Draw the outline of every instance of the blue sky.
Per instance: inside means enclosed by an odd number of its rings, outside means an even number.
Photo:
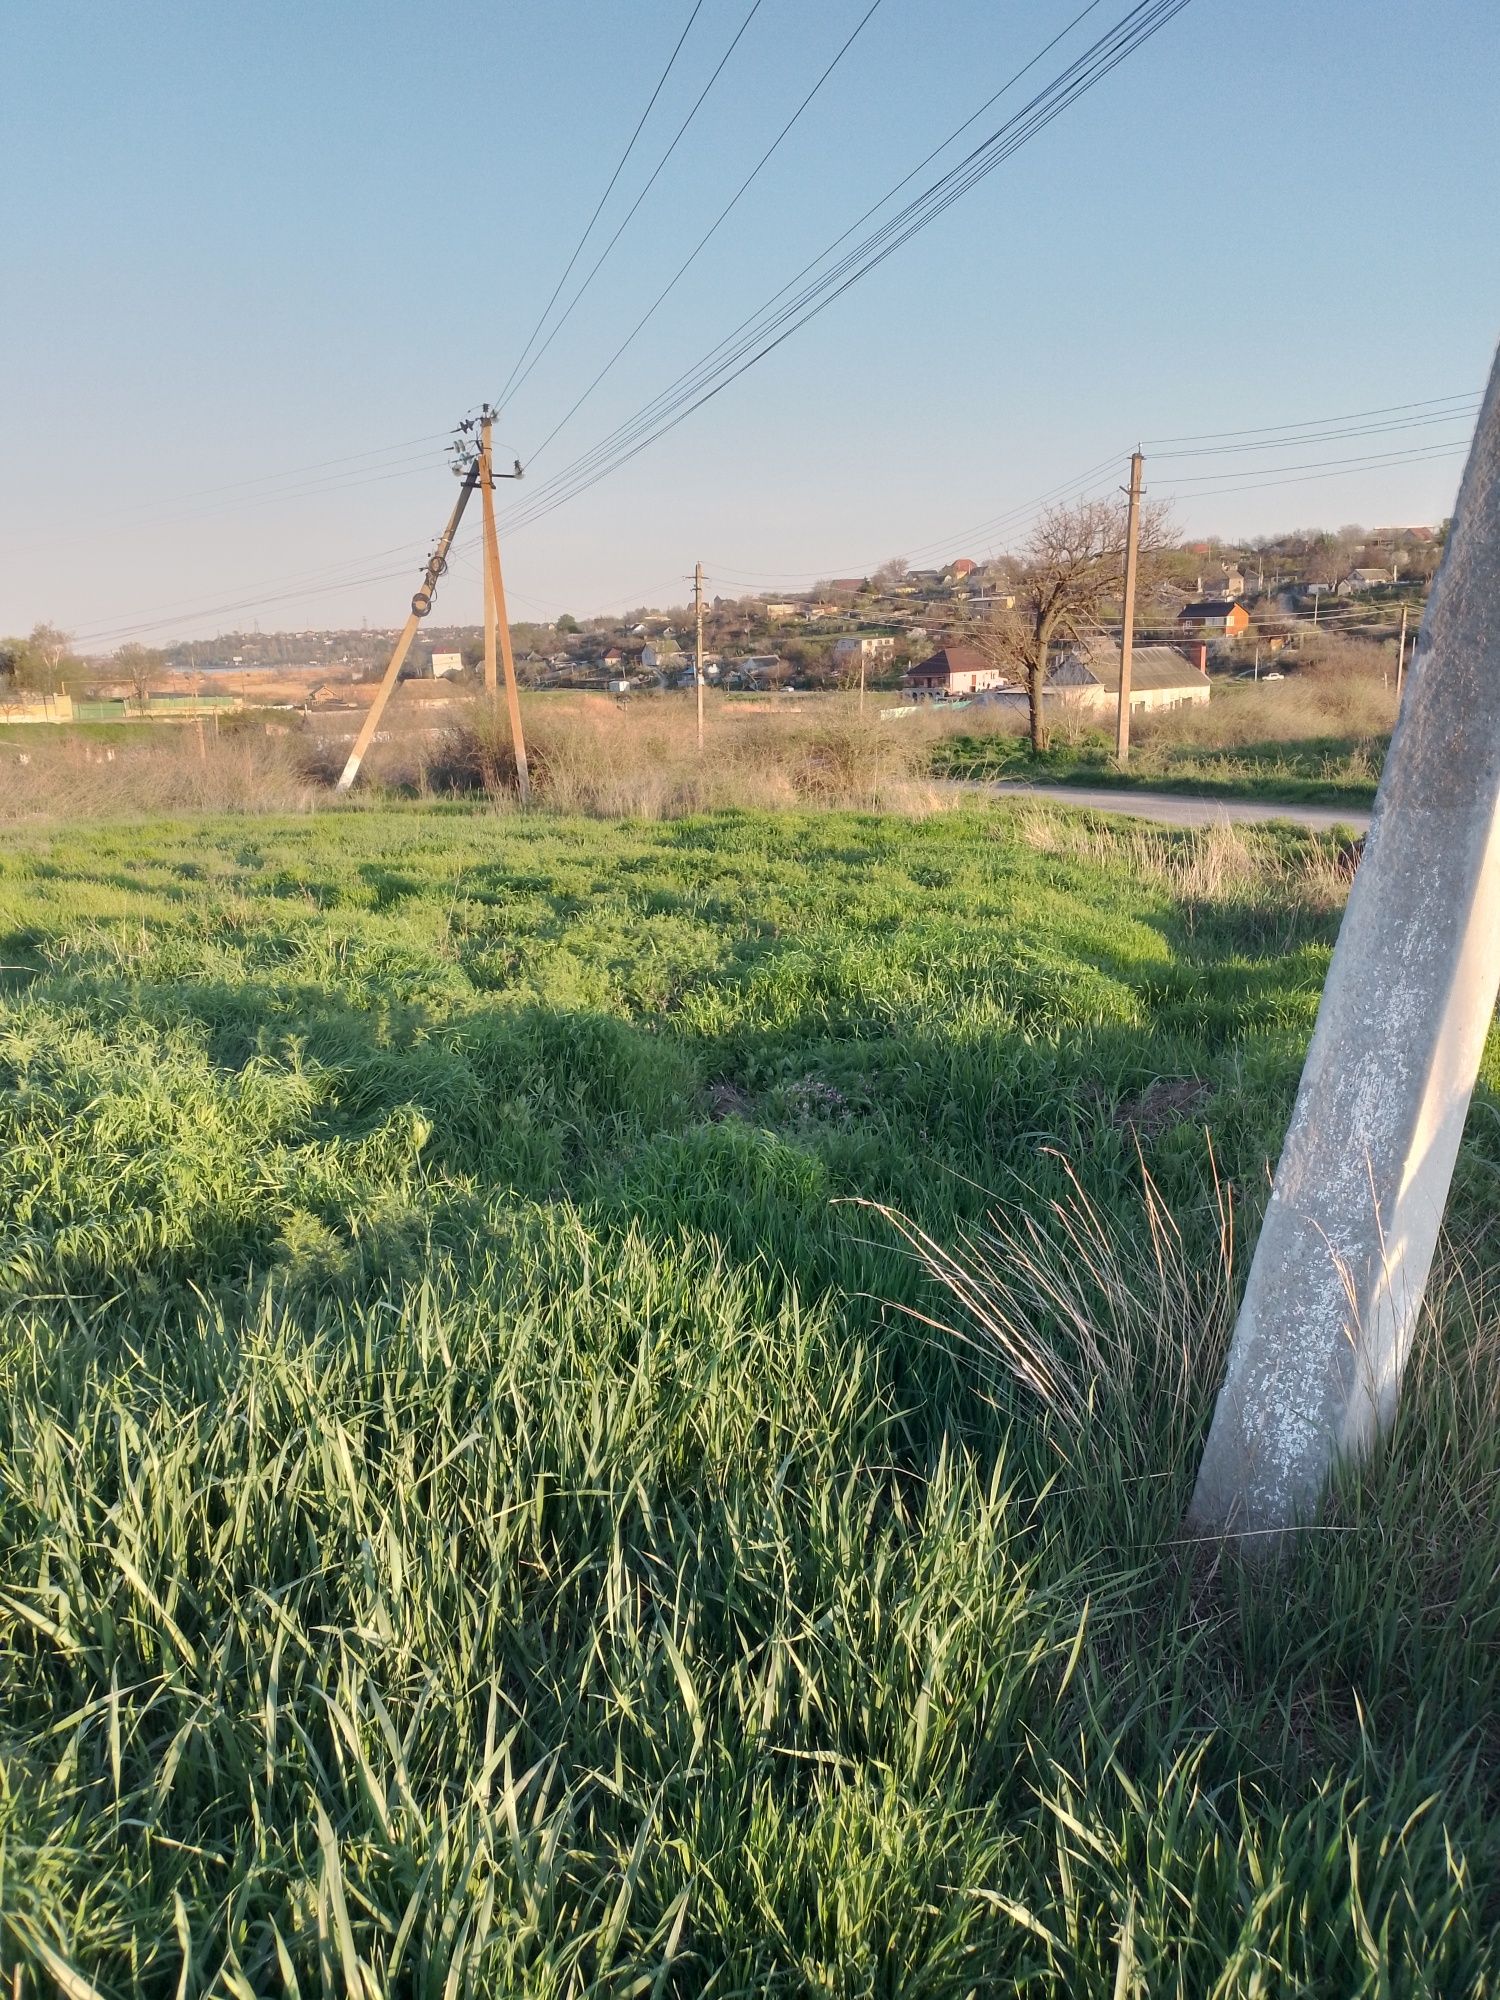
[[[506,379],[687,20],[692,0],[526,0],[429,8],[387,0],[182,4],[13,0],[1,23],[0,198],[9,298],[0,333],[0,632],[51,619],[97,643],[230,628],[395,622],[454,494],[441,434]],[[506,579],[516,617],[679,600],[699,556],[718,590],[862,570],[897,552],[982,555],[1034,498],[1146,440],[1337,416],[1480,388],[1500,323],[1500,155],[1492,136],[1500,10],[1473,0],[1266,0],[1252,9],[1197,1],[916,240],[666,439],[573,503],[505,537]],[[598,390],[530,467],[526,496],[664,387],[839,233],[1065,24],[1084,0],[883,0],[829,81],[717,237]],[[862,15],[869,0],[765,0],[692,127],[579,307],[504,413],[500,446],[526,460],[613,351]],[[1148,450],[1147,488],[1172,494],[1185,533],[1439,518],[1451,508],[1461,456],[1303,476],[1336,457],[1435,449],[1463,437],[1463,420],[1392,436],[1200,461]],[[749,0],[705,0],[592,242],[602,247],[744,16]],[[438,618],[477,616],[478,564],[464,551],[443,584]],[[1029,81],[1042,81],[1127,7],[1105,0]],[[1024,90],[973,129],[991,130]]]

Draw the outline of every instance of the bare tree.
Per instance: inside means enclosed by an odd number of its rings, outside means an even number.
[[[1040,754],[1047,741],[1043,697],[1052,643],[1062,632],[1093,624],[1123,588],[1126,506],[1123,499],[1082,500],[1045,510],[1020,552],[1015,583],[1015,609],[1000,612],[975,630],[972,641],[1002,670],[1019,673],[1027,689],[1032,750]],[[1165,549],[1172,531],[1165,505],[1149,502],[1142,508],[1139,533],[1141,560],[1138,583],[1147,588],[1153,579],[1153,559]]]
[[[871,580],[881,591],[892,591],[905,581],[908,572],[908,563],[904,557],[897,556],[890,559],[880,565],[872,574]]]
[[[128,682],[138,707],[143,713],[148,704],[153,680],[159,675],[163,660],[162,652],[137,644],[131,644],[120,647],[115,656],[115,665],[119,675]]]

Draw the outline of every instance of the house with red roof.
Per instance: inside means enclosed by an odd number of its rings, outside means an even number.
[[[926,659],[911,666],[904,677],[905,686],[915,696],[930,699],[945,699],[1019,685],[975,649],[961,646],[942,647]]]

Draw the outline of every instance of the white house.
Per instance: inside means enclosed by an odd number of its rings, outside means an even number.
[[[1337,585],[1336,594],[1345,597],[1351,596],[1395,582],[1397,578],[1397,565],[1393,564],[1388,574],[1385,568],[1369,568],[1363,567],[1354,569]]]
[[[889,659],[894,655],[895,641],[894,636],[874,635],[852,635],[838,638],[831,649],[833,659],[840,664],[870,666]]]
[[[1066,708],[1112,712],[1118,707],[1121,671],[1120,645],[1107,637],[1078,642],[1060,657],[1047,676],[1046,694]],[[1174,647],[1151,645],[1132,648],[1130,706],[1133,712],[1209,701],[1210,685],[1206,674]]]
[[[906,686],[914,696],[938,699],[965,697],[1011,685],[1009,677],[977,650],[959,646],[940,648],[926,660],[909,667],[905,677]]]

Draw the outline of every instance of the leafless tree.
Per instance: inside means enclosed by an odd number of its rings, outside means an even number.
[[[908,573],[908,563],[904,557],[897,556],[890,559],[880,565],[872,574],[871,580],[881,591],[889,591],[898,587],[905,579]]]
[[[996,665],[1022,679],[1027,689],[1032,750],[1040,754],[1047,742],[1043,697],[1051,646],[1061,633],[1096,623],[1109,600],[1118,598],[1123,585],[1127,506],[1122,498],[1079,501],[1045,510],[1019,553],[1015,583],[1015,609],[1000,612],[975,629],[970,639]],[[1140,512],[1138,590],[1154,581],[1154,558],[1167,547],[1173,530],[1164,504],[1147,502]]]
[[[138,708],[144,712],[149,700],[153,680],[158,676],[162,665],[163,655],[158,651],[136,643],[120,647],[115,657],[115,665],[119,676],[128,682]]]

